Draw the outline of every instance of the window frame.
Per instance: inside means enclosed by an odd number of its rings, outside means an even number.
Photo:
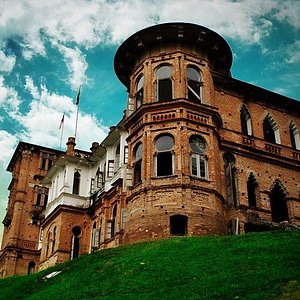
[[[172,76],[173,70],[173,65],[169,64],[163,64],[159,66],[158,66],[155,72],[156,84],[156,100],[157,102],[161,102],[170,101],[170,100],[174,99],[174,81]],[[171,89],[171,98],[166,98],[161,99],[160,94],[160,90],[161,82],[168,80],[170,81]],[[169,67],[170,69],[170,75],[169,77],[165,77],[159,78],[158,74],[159,70],[160,70],[165,67]],[[169,90],[168,92],[170,92]]]
[[[155,151],[154,156],[154,176],[157,177],[161,177],[174,176],[175,174],[175,157],[174,152],[175,140],[174,136],[168,133],[164,133],[166,134],[161,134],[155,138],[154,143],[154,147]],[[171,165],[169,166],[171,170],[171,174],[165,174],[159,175],[158,172],[158,158],[160,155],[161,154],[167,154],[165,153],[170,153],[171,159]],[[160,138],[165,137],[163,136],[167,136],[171,138],[172,140],[173,145],[172,145],[171,149],[165,150],[158,150],[157,147],[157,143]]]
[[[202,78],[200,70],[196,66],[192,65],[188,65],[186,68],[186,83],[187,93],[186,91],[187,99],[189,100],[201,103],[203,103],[203,88],[202,90],[203,85]],[[196,71],[199,78],[199,81],[193,80],[193,79],[189,77],[189,73],[188,70],[191,69],[195,71]],[[193,86],[191,86],[190,87],[189,82],[199,85],[199,92],[194,90]],[[190,93],[197,98],[193,98],[189,96],[190,94]]]

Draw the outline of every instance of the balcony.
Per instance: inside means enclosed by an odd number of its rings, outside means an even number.
[[[293,158],[296,160],[300,161],[300,152],[293,152]]]

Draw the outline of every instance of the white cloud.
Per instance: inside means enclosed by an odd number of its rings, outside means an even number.
[[[289,64],[293,64],[299,62],[300,60],[300,41],[295,41],[295,43],[291,45],[288,45],[285,49],[284,54],[285,52],[285,62]]]
[[[258,42],[263,36],[267,35],[272,25],[267,16],[272,16],[283,22],[288,22],[293,26],[299,27],[299,5],[295,5],[295,1],[262,0],[242,0],[238,1],[218,0],[213,1],[209,0],[183,0],[120,0],[112,1],[96,0],[92,1],[78,0],[54,0],[50,1],[28,0],[12,0],[8,2],[2,2],[0,26],[0,38],[4,39],[12,35],[22,36],[24,40],[24,54],[27,59],[36,53],[44,55],[45,51],[43,37],[47,37],[62,44],[73,42],[79,46],[91,47],[105,43],[118,43],[139,29],[160,22],[180,21],[191,22],[207,26],[227,36],[249,42]]]
[[[18,112],[19,110],[19,106],[21,102],[18,95],[17,91],[10,87],[6,87],[4,84],[4,78],[1,74],[0,77],[0,107],[2,107],[7,113],[12,115]]]
[[[86,71],[88,67],[88,65],[82,52],[76,47],[73,49],[60,44],[55,41],[53,41],[52,45],[57,47],[59,51],[63,54],[67,67],[70,73],[70,77],[69,81],[72,88],[74,90],[78,89],[79,86],[83,84],[88,82],[87,78],[85,74]]]
[[[3,130],[0,130],[0,150],[1,148],[0,155],[0,163],[5,167],[6,167],[13,154],[13,150],[17,143],[17,137]]]
[[[39,89],[35,86],[33,80],[27,75],[25,87],[31,94],[33,99],[30,104],[29,111],[25,114],[20,113],[13,116],[14,120],[23,126],[23,131],[18,134],[18,138],[21,140],[50,147],[59,148],[61,137],[61,130],[58,129],[63,115],[65,112],[64,125],[63,150],[68,136],[74,136],[77,109],[72,98],[54,93],[49,92],[46,86],[42,84]],[[96,120],[95,116],[79,112],[78,125],[78,134],[77,145],[83,149],[88,149],[94,140],[102,141],[105,137],[108,129]]]
[[[0,71],[7,72],[11,72],[15,64],[16,60],[15,56],[9,55],[11,56],[7,56],[4,52],[0,50]]]

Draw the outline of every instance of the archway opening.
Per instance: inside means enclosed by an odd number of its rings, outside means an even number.
[[[270,194],[271,209],[272,215],[272,221],[278,223],[284,221],[288,221],[289,219],[288,214],[288,210],[286,200],[286,194],[284,190],[279,182],[276,182]]]
[[[186,235],[187,233],[187,227],[188,217],[187,217],[183,215],[175,215],[170,217],[170,234],[173,235]]]

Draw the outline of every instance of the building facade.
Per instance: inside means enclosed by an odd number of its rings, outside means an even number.
[[[235,234],[268,230],[286,227],[297,229],[300,224],[300,141],[299,137],[300,119],[300,102],[235,79],[231,77],[232,52],[226,41],[216,33],[202,26],[184,23],[170,23],[158,25],[139,31],[127,39],[119,48],[115,57],[115,73],[128,90],[127,109],[123,118],[116,127],[112,127],[107,137],[101,144],[93,143],[90,152],[76,150],[74,138],[69,138],[66,153],[61,153],[39,183],[48,193],[47,205],[43,206],[34,236],[39,242],[35,249],[36,256],[23,260],[23,271],[7,271],[11,267],[4,263],[8,253],[8,232],[19,231],[11,229],[20,217],[19,202],[9,204],[4,222],[5,230],[0,261],[3,276],[30,272],[29,262],[43,269],[60,262],[77,257],[81,254],[119,245],[179,235],[214,235]],[[15,158],[10,164],[11,168],[24,168],[25,164],[18,167]],[[10,199],[15,197],[15,190],[11,189]]]

